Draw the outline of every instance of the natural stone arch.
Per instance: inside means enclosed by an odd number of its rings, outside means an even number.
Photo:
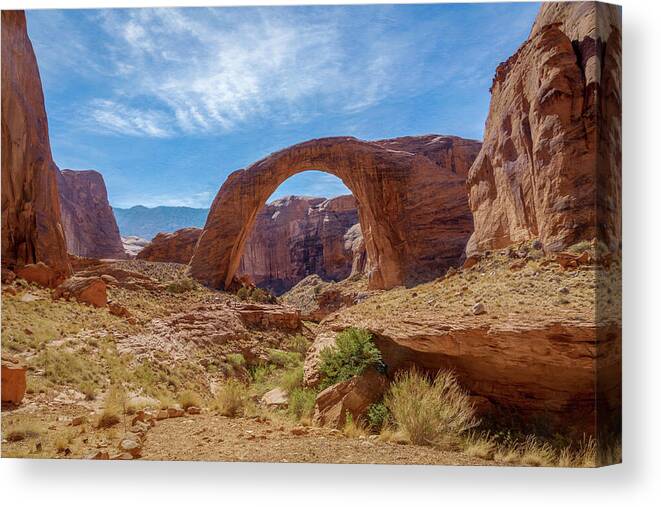
[[[388,288],[430,279],[461,260],[465,244],[473,228],[465,187],[465,176],[480,147],[479,142],[444,136],[422,136],[370,142],[348,137],[318,139],[298,144],[275,153],[246,168],[232,173],[223,184],[214,200],[205,226],[191,261],[191,274],[203,283],[216,288],[229,287],[238,268],[245,243],[251,231],[257,214],[272,193],[290,176],[308,170],[324,171],[339,177],[353,194],[358,204],[359,218],[372,268],[368,274],[370,288]]]

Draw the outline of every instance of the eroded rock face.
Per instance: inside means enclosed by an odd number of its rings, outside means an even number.
[[[61,223],[60,209],[56,179],[58,170],[52,159],[49,141],[48,126],[40,77],[34,52],[27,34],[25,16],[22,11],[2,11],[2,19],[2,186],[2,266],[13,269],[41,261],[55,270],[59,279],[63,279],[70,273],[64,233]]]
[[[247,274],[258,287],[266,288],[278,295],[286,291],[308,275],[316,274],[325,280],[339,281],[351,275],[354,262],[353,241],[359,241],[362,237],[358,228],[358,236],[347,243],[345,236],[358,222],[358,213],[354,197],[342,196],[330,199],[290,196],[265,205],[257,216],[254,228],[246,244],[238,272],[239,276]],[[356,271],[361,267],[360,262],[356,262]],[[355,254],[360,256],[362,251]]]
[[[82,171],[64,170],[58,173],[58,185],[62,222],[64,228],[68,252],[81,257],[121,259],[126,257],[115,218],[109,203],[105,183],[101,174],[96,171],[88,170]]]
[[[202,232],[200,228],[191,227],[178,230],[171,233],[160,233],[156,235],[150,243],[137,253],[136,258],[149,261],[162,262],[174,262],[184,264],[189,263],[198,240]]]
[[[192,275],[209,286],[221,288],[230,286],[239,267],[244,248],[259,212],[268,198],[284,180],[297,173],[311,169],[326,171],[339,177],[348,186],[356,200],[367,256],[371,260],[369,283],[371,288],[387,288],[436,277],[450,266],[460,263],[466,241],[472,230],[472,217],[468,208],[465,186],[466,174],[480,147],[480,143],[455,137],[430,135],[369,142],[347,137],[312,140],[287,148],[230,175],[217,194],[191,264]]]
[[[482,148],[468,175],[469,199],[475,222],[475,230],[466,248],[467,254],[503,247],[515,242],[538,237],[547,251],[557,251],[578,241],[599,238],[612,249],[617,249],[621,239],[621,12],[619,7],[591,2],[543,3],[528,39],[515,54],[497,68],[492,87],[492,96]]]

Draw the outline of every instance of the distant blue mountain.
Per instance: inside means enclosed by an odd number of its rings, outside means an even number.
[[[151,239],[160,232],[170,232],[187,227],[203,227],[210,209],[199,208],[160,206],[153,208],[138,205],[127,209],[119,208],[112,208],[122,237],[137,236],[147,239]]]

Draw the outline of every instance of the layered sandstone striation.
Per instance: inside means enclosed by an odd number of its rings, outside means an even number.
[[[620,7],[591,2],[543,3],[528,40],[514,54],[497,68],[491,89],[492,95],[482,148],[470,171],[468,178],[469,199],[475,222],[475,230],[467,246],[467,254],[501,247],[537,236],[547,251],[557,251],[582,240],[600,239],[614,251],[619,247],[621,236],[621,14]]]
[[[170,233],[159,233],[141,250],[137,253],[136,258],[149,261],[160,262],[174,262],[184,264],[188,264],[191,258],[202,231],[201,229],[193,227],[189,227]]]
[[[350,189],[358,204],[358,213],[367,256],[370,260],[369,283],[371,288],[387,288],[433,278],[461,261],[465,245],[473,227],[465,189],[466,174],[480,147],[479,142],[448,136],[429,135],[369,142],[347,137],[317,139],[293,146],[273,154],[245,169],[232,173],[218,192],[191,263],[191,273],[201,282],[217,288],[229,287],[239,268],[244,249],[259,211],[276,188],[291,175],[310,169],[322,170],[338,176]]]
[[[57,185],[57,168],[52,158],[49,140],[48,126],[40,77],[32,46],[27,34],[25,14],[21,11],[2,11],[2,135],[2,266],[12,270],[28,264],[44,263],[56,271],[58,279],[63,279],[70,271],[63,228],[61,222]]]
[[[58,186],[62,221],[69,253],[82,257],[122,259],[126,256],[119,233],[118,227],[111,207],[108,200],[106,187],[102,175],[96,171],[90,170],[80,171],[64,170],[58,173]]]
[[[354,264],[354,255],[361,256],[361,251],[354,253],[354,242],[363,239],[358,228],[358,238],[352,236],[348,241],[345,237],[358,222],[358,212],[354,197],[342,196],[330,199],[290,196],[265,205],[257,217],[253,231],[245,246],[238,273],[248,275],[258,287],[267,288],[276,294],[283,293],[310,274],[320,275],[321,279],[339,281],[351,275]],[[365,265],[356,260],[356,271]]]

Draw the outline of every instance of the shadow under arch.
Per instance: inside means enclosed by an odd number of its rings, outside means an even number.
[[[206,285],[216,288],[229,288],[239,266],[244,247],[259,211],[273,192],[289,177],[307,170],[317,170],[336,175],[355,196],[366,249],[372,268],[369,274],[369,288],[382,289],[424,281],[439,275],[450,266],[460,262],[466,242],[473,228],[465,185],[465,177],[480,147],[480,142],[447,136],[421,136],[369,142],[350,137],[337,137],[312,140],[286,148],[228,176],[215,198],[190,264],[191,275]]]

